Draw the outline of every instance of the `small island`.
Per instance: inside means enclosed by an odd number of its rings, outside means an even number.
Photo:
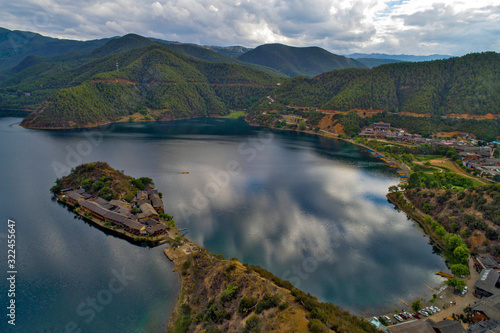
[[[56,184],[50,189],[60,201],[74,209],[73,211],[83,217],[88,221],[101,229],[105,229],[112,233],[126,238],[131,241],[153,246],[162,244],[168,241],[168,232],[175,223],[172,217],[164,212],[164,207],[162,199],[162,193],[156,189],[152,180],[146,176],[136,179],[112,168],[106,162],[95,162],[81,165],[72,170],[71,174],[56,180]]]

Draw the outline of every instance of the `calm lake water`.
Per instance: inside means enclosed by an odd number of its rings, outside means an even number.
[[[252,128],[238,120],[207,119],[158,123],[118,124],[95,130],[53,131],[26,130],[18,126],[22,118],[0,118],[1,159],[0,168],[0,217],[3,226],[0,230],[0,241],[6,257],[7,218],[16,221],[17,280],[16,285],[16,332],[64,332],[66,327],[78,326],[84,332],[164,332],[179,289],[179,278],[162,252],[163,247],[143,248],[106,234],[84,222],[52,199],[49,190],[56,178],[76,164],[100,160],[135,177],[150,176],[164,195],[165,206],[180,228],[187,228],[188,237],[213,252],[263,267],[323,300],[332,302],[362,315],[379,314],[381,309],[403,308],[400,298],[409,303],[416,297],[431,292],[425,285],[436,286],[442,280],[434,275],[434,270],[446,270],[443,260],[434,252],[429,240],[402,212],[398,212],[385,198],[388,187],[399,182],[395,171],[357,147],[340,141],[295,133]],[[6,284],[2,284],[2,301],[7,306]],[[2,330],[7,326],[3,313]]]

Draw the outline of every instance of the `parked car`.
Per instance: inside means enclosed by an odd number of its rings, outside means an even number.
[[[467,292],[468,291],[467,286],[465,286],[461,294],[462,297],[465,296],[465,295]]]
[[[431,306],[431,308],[435,310],[436,312],[440,312],[441,310],[441,309],[435,306]]]
[[[394,317],[396,320],[402,322],[403,320],[403,318],[397,314],[395,314]]]
[[[431,308],[433,307],[426,307],[425,310],[427,312],[430,314],[432,314],[436,312],[436,311]]]
[[[406,319],[410,318],[404,313],[399,313],[399,316],[406,320]]]
[[[383,318],[387,320],[388,323],[391,323],[392,322],[390,318],[387,316],[383,316]]]
[[[413,313],[412,316],[417,319],[421,319],[421,316],[417,313]]]
[[[429,315],[426,311],[422,310],[420,310],[419,313],[420,314],[426,317],[430,316]]]

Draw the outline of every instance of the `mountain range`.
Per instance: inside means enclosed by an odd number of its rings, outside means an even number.
[[[164,120],[226,114],[234,109],[269,110],[287,106],[309,107],[339,111],[376,109],[397,112],[442,116],[456,113],[474,115],[499,114],[500,60],[496,52],[479,53],[441,60],[412,62],[410,56],[401,56],[397,59],[370,56],[362,59],[371,63],[366,64],[316,47],[300,48],[277,44],[262,45],[254,49],[239,47],[210,47],[148,38],[134,34],[102,40],[84,42],[54,39],[36,34],[1,29],[0,34],[0,65],[5,69],[0,72],[0,108],[37,110],[23,121],[23,126],[60,128],[91,126],[112,121],[137,120]],[[385,64],[372,68],[377,62]],[[274,96],[271,104],[268,96]]]

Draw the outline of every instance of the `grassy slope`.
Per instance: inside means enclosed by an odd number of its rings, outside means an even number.
[[[174,261],[177,271],[181,274],[182,285],[181,294],[170,322],[169,331],[174,332],[236,332],[308,332],[311,320],[319,330],[315,332],[365,332],[376,332],[375,327],[360,318],[352,315],[330,303],[321,303],[314,297],[295,288],[287,281],[281,280],[269,272],[257,266],[243,265],[236,260],[226,260],[202,250],[193,254],[187,254],[181,249],[169,249],[165,253]],[[243,299],[250,301],[245,311],[240,310]],[[249,322],[253,321],[255,330],[251,330]],[[227,297],[228,292],[233,287],[234,293]]]
[[[500,215],[497,210],[500,204],[500,185],[486,185],[486,186],[471,188],[461,191],[434,189],[412,189],[406,191],[406,195],[417,208],[424,209],[424,205],[427,204],[428,213],[432,218],[445,228],[447,232],[458,234],[462,236],[473,253],[488,253],[500,260],[500,244],[499,240],[500,230]]]

